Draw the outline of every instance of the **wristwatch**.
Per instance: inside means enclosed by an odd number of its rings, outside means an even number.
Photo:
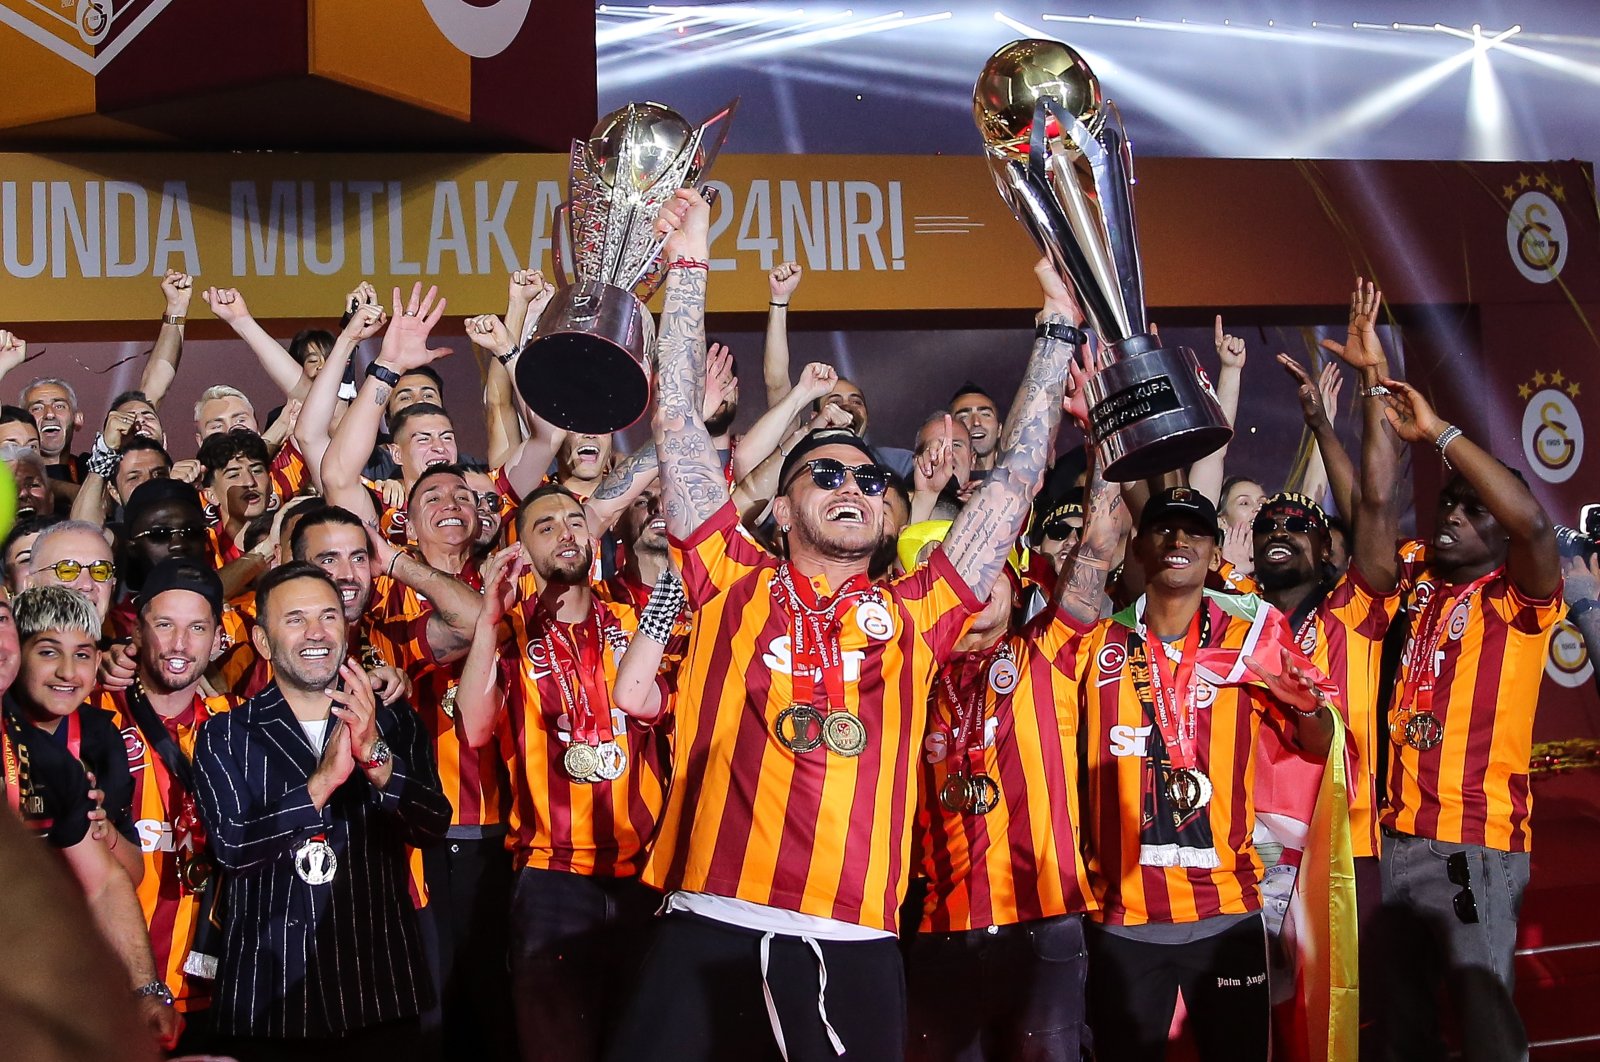
[[[378,768],[389,762],[391,758],[391,750],[381,737],[373,743],[370,760],[358,761],[360,766],[366,770]]]
[[[389,368],[375,361],[366,368],[365,375],[378,379],[382,383],[392,388],[397,386],[400,381],[400,374]]]
[[[1600,607],[1600,600],[1593,598],[1583,598],[1571,603],[1568,607],[1568,619],[1575,621],[1580,617]]]
[[[168,986],[163,980],[154,980],[131,990],[136,1000],[148,997],[158,998],[165,1006],[174,1006],[174,999]]]
[[[1036,326],[1036,338],[1051,338],[1080,346],[1086,342],[1086,335],[1082,330],[1071,325],[1047,321]]]

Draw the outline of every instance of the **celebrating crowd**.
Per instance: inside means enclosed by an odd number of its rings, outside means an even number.
[[[1069,288],[1042,262],[1036,339],[1009,409],[970,380],[899,449],[867,440],[869,398],[825,363],[791,370],[784,321],[801,269],[774,269],[763,371],[767,412],[735,440],[740,387],[731,353],[706,339],[708,205],[683,190],[656,222],[666,248],[649,443],[623,456],[609,437],[566,433],[534,416],[512,384],[517,358],[554,290],[538,273],[514,273],[506,313],[467,318],[466,333],[485,353],[486,462],[459,453],[453,416],[481,398],[447,400],[433,345],[447,307],[436,291],[350,292],[339,332],[305,331],[280,346],[232,289],[202,293],[284,392],[270,413],[230,385],[210,386],[193,409],[196,457],[174,460],[187,415],[163,403],[180,367],[192,278],[168,274],[165,315],[138,389],[116,396],[95,434],[67,379],[21,379],[27,344],[0,331],[0,373],[20,400],[0,414],[0,451],[18,487],[0,608],[8,955],[0,1013],[8,1057],[96,1059],[204,1052],[250,1059],[1138,1060],[1163,1058],[1179,1005],[1201,1058],[1356,1057],[1357,1042],[1330,1033],[1308,1053],[1304,1022],[1359,1030],[1362,1057],[1435,1058],[1445,994],[1466,1057],[1508,1058],[1527,1051],[1510,995],[1517,914],[1529,873],[1531,725],[1550,632],[1564,611],[1555,528],[1520,477],[1395,376],[1376,329],[1382,296],[1362,282],[1320,380],[1290,359],[1317,457],[1289,490],[1225,477],[1225,451],[1161,482],[1120,484],[1056,459],[1089,424],[1084,383],[1104,359]],[[1400,470],[1405,450],[1448,467],[1427,540],[1399,542]],[[1217,321],[1218,398],[1234,416],[1246,351]],[[1347,453],[1331,421],[1346,376],[1361,426],[1359,453]],[[1352,945],[1306,960],[1295,911]]]

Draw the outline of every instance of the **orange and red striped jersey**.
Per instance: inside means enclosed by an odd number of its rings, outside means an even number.
[[[1444,625],[1439,635],[1431,710],[1443,726],[1443,742],[1425,752],[1392,740],[1382,825],[1400,832],[1445,842],[1473,844],[1504,851],[1523,852],[1531,848],[1529,769],[1534,716],[1550,637],[1565,608],[1559,588],[1549,600],[1533,600],[1519,590],[1501,567],[1473,594],[1464,585],[1443,583],[1429,567],[1425,544],[1414,540],[1401,546],[1401,588],[1407,603],[1408,639],[1391,705],[1391,720],[1402,707],[1424,671],[1415,649],[1424,637],[1423,623],[1435,595],[1449,595],[1435,606],[1436,621]]]
[[[393,544],[403,546],[413,543],[414,539],[409,526],[406,508],[390,506],[385,500],[382,487],[378,481],[363,478],[362,482],[371,495],[374,508],[378,515],[378,529]],[[500,499],[501,534],[508,542],[515,540],[515,514],[520,500],[501,466],[487,473],[493,480]]]
[[[219,570],[227,564],[240,558],[245,554],[243,548],[228,532],[223,524],[219,522],[211,525],[208,529],[208,539],[214,568]]]
[[[602,682],[582,682],[583,695],[572,677],[564,678],[553,657],[549,624],[556,622],[540,609],[537,597],[525,597],[501,624],[501,677],[507,691],[505,712],[497,729],[497,747],[510,768],[511,802],[508,843],[517,866],[609,877],[636,876],[662,810],[667,790],[667,714],[651,725],[640,724],[612,706],[609,694],[615,683],[617,667],[637,624],[634,612],[627,607],[594,599],[591,619],[563,627],[564,644],[578,647],[589,662],[598,659]],[[562,758],[572,738],[572,722],[563,699],[587,695],[597,717],[608,712],[613,738],[627,757],[625,772],[613,781],[577,782],[564,771]],[[604,696],[604,704],[595,705],[594,696]]]
[[[1221,559],[1220,554],[1216,560],[1216,567],[1208,574],[1206,586],[1211,589],[1238,594],[1258,594],[1259,586],[1253,576],[1239,571],[1231,562]]]
[[[877,585],[871,611],[857,599],[839,619],[845,706],[867,729],[867,747],[858,757],[837,756],[824,748],[798,755],[776,740],[772,724],[792,702],[790,619],[775,603],[773,587],[780,565],[743,530],[731,501],[686,540],[673,542],[695,624],[676,683],[673,788],[642,878],[655,888],[709,893],[893,932],[907,885],[919,793],[919,759],[933,680],[984,603],[972,594],[941,547],[934,550],[929,561],[898,580]],[[834,592],[821,577],[810,580],[819,596]]]
[[[309,468],[292,435],[285,439],[269,466],[269,481],[281,504],[285,503],[302,491],[309,481]]]
[[[178,861],[193,849],[192,839],[173,828],[183,794],[181,783],[168,771],[160,756],[148,745],[127,704],[125,691],[98,689],[89,703],[110,712],[124,739],[133,786],[132,812],[144,859],[144,875],[136,891],[149,931],[157,969],[181,1011],[199,1010],[210,1004],[210,981],[204,978],[191,978],[183,972],[201,912],[201,897],[181,887]],[[206,719],[236,707],[242,699],[229,696],[204,698],[196,694],[192,706],[173,719],[165,720],[166,727],[185,756],[192,756],[197,730]]]
[[[496,748],[473,749],[463,736],[455,711],[455,693],[465,658],[444,664],[438,663],[426,638],[426,623],[433,610],[433,605],[411,588],[395,580],[388,589],[384,598],[373,602],[373,611],[392,624],[421,619],[423,625],[421,646],[406,646],[404,652],[420,649],[421,657],[409,656],[395,663],[406,671],[413,684],[412,705],[432,739],[442,789],[452,803],[452,826],[496,826],[505,822],[508,791],[505,765]],[[481,593],[482,581],[478,564],[471,560],[456,577]]]
[[[255,598],[253,592],[225,604],[222,618],[223,646],[221,655],[214,661],[208,674],[214,687],[246,699],[261,691],[271,680],[270,662],[261,656],[254,645],[251,632],[255,624]]]
[[[1263,867],[1252,841],[1257,737],[1269,701],[1264,688],[1237,684],[1213,684],[1202,670],[1197,673],[1197,766],[1209,779],[1214,789],[1206,810],[1219,865],[1215,868],[1141,865],[1141,816],[1152,767],[1148,746],[1156,723],[1138,693],[1129,659],[1129,644],[1142,601],[1090,627],[1070,647],[1069,672],[1079,677],[1086,752],[1086,808],[1083,837],[1105,883],[1100,919],[1111,924],[1184,923],[1224,914],[1242,914],[1260,909]],[[1209,636],[1198,650],[1248,651],[1254,640],[1269,637],[1263,627],[1276,624],[1282,644],[1289,645],[1289,632],[1281,613],[1257,599],[1207,589],[1202,604],[1209,612]],[[1161,652],[1150,634],[1148,652]]]
[[[1352,566],[1294,631],[1296,646],[1338,687],[1337,701],[1356,749],[1355,772],[1348,781],[1353,856],[1374,857],[1380,853],[1377,814],[1377,777],[1378,735],[1383,732],[1376,718],[1383,642],[1398,608],[1399,594],[1377,595]]]
[[[955,932],[1095,910],[1096,885],[1079,843],[1080,762],[1077,678],[1069,671],[1076,634],[1053,605],[989,653],[956,655],[942,670],[935,687],[928,735],[923,743],[923,807],[918,828],[922,873],[928,880],[921,931]],[[939,796],[952,771],[968,771],[973,765],[951,755],[962,729],[972,730],[971,745],[982,748],[981,772],[998,784],[1000,802],[985,814],[949,810]],[[950,695],[966,697],[981,690],[981,719]]]

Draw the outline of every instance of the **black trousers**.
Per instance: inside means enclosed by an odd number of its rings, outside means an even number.
[[[504,1062],[516,1056],[510,996],[507,930],[512,884],[511,858],[502,837],[451,839],[423,851],[424,878],[429,894],[429,905],[419,913],[427,959],[436,986],[437,1008],[423,1015],[425,1044],[413,1046],[414,1054],[442,1044],[441,1057],[482,1059],[488,1062]]]
[[[240,1062],[393,1062],[416,1057],[414,1051],[421,1028],[418,1018],[410,1018],[366,1028],[341,1037],[313,1039],[275,1039],[248,1037],[217,1037],[210,1049],[214,1055],[233,1058]]]
[[[1270,1012],[1266,932],[1263,920],[1255,917],[1218,934],[1183,944],[1151,943],[1109,933],[1102,926],[1089,927],[1090,972],[1088,982],[1089,1020],[1098,1057],[1119,1062],[1159,1062],[1164,1058],[1178,992],[1182,991],[1189,1023],[1202,1060],[1209,1062],[1265,1062],[1269,1056]]]
[[[763,994],[761,951],[765,934],[683,913],[672,913],[661,918],[635,992],[606,1056],[610,1062],[777,1062],[781,1057]],[[766,983],[772,995],[791,1062],[897,1062],[905,1057],[905,969],[895,938],[857,942],[817,941],[822,959],[803,938],[777,935],[770,938]],[[838,1056],[823,1023],[818,997],[822,995],[826,1017],[846,1050]]]
[[[1085,1022],[1088,961],[1082,915],[1069,915],[998,927],[943,934],[919,934],[911,941],[908,974],[910,1029],[908,1058],[916,1062],[1074,1062],[1090,1054]]]
[[[623,1002],[632,986],[653,925],[653,914],[661,902],[660,894],[632,879],[618,879],[526,868],[516,876],[511,919],[511,962],[516,1026],[521,1058],[527,1062],[598,1062]]]

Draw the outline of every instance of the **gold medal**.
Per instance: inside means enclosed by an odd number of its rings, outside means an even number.
[[[1211,787],[1208,779],[1200,771],[1190,768],[1173,768],[1168,771],[1166,781],[1166,789],[1168,797],[1175,810],[1187,814],[1205,806],[1209,801],[1211,794]]]
[[[441,702],[441,710],[446,717],[451,719],[455,717],[458,684],[453,682],[449,686]]]
[[[210,880],[213,868],[209,860],[202,856],[194,853],[185,853],[178,858],[177,869],[178,877],[183,888],[192,893],[202,893]]]
[[[963,773],[953,772],[946,777],[939,790],[939,799],[942,806],[952,813],[963,813],[970,804],[970,791],[968,778]]]
[[[824,745],[823,721],[821,715],[809,705],[792,704],[779,713],[773,724],[773,732],[779,743],[796,755],[802,755],[816,750]]]
[[[822,721],[822,737],[830,752],[845,757],[859,756],[867,747],[868,736],[866,727],[857,717],[846,711],[835,711],[829,713]]]
[[[1412,715],[1406,722],[1404,730],[1405,744],[1418,751],[1429,751],[1442,743],[1444,732],[1443,723],[1431,712],[1420,712]]]
[[[601,761],[599,750],[594,746],[575,741],[568,745],[562,759],[563,768],[571,779],[582,782],[592,782],[596,777]]]
[[[973,774],[968,783],[969,798],[967,811],[976,815],[986,815],[997,807],[1000,801],[1000,790],[996,781],[989,775],[983,773]]]
[[[614,781],[622,777],[626,770],[628,760],[625,752],[616,741],[604,741],[596,749],[599,765],[594,773],[601,780]]]
[[[1408,744],[1407,732],[1412,713],[1404,709],[1398,709],[1392,713],[1389,724],[1389,732],[1392,741],[1397,744]]]

